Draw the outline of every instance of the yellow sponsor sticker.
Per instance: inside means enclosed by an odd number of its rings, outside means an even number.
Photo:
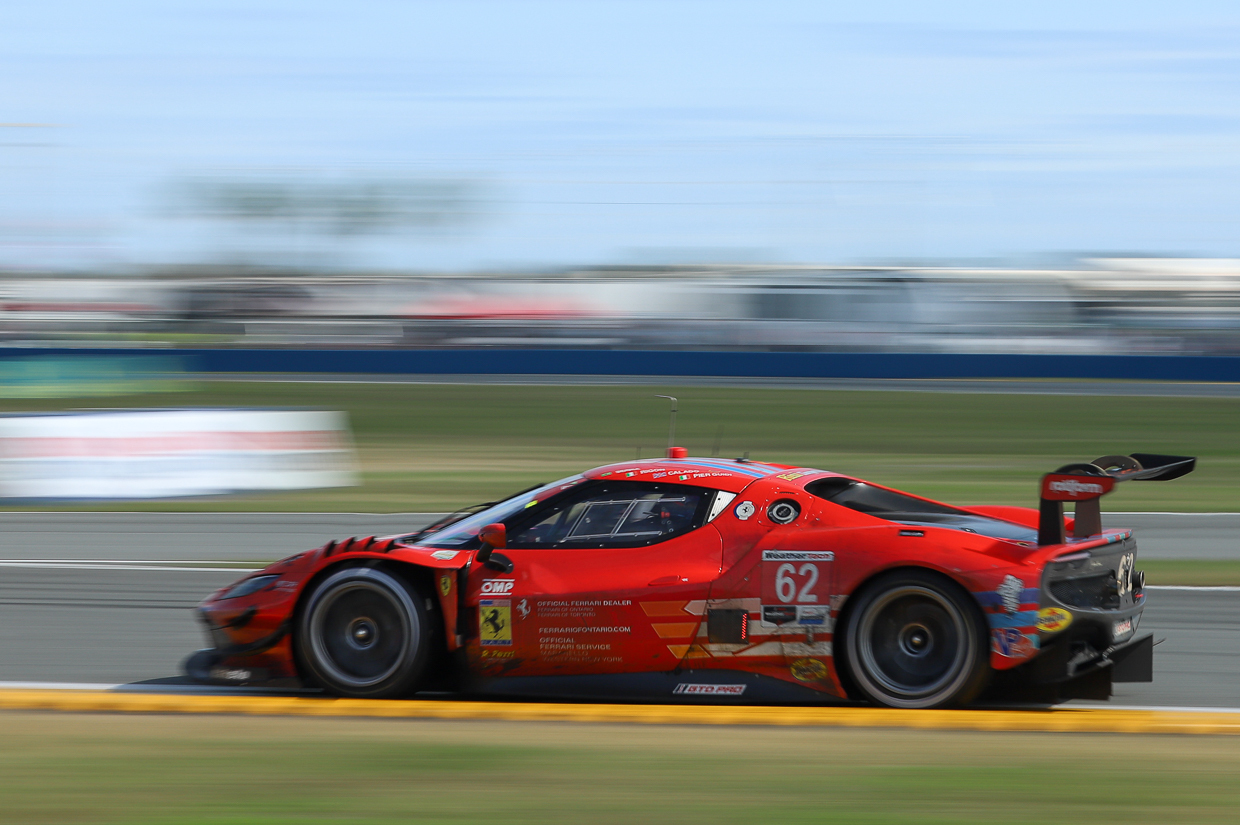
[[[1038,610],[1038,616],[1036,625],[1038,630],[1045,633],[1053,633],[1061,631],[1068,627],[1072,621],[1072,614],[1067,610],[1056,607],[1049,607]]]
[[[480,643],[482,647],[505,646],[512,646],[511,607],[510,600],[482,599],[479,603],[479,629]]]
[[[821,660],[807,658],[802,658],[793,661],[790,666],[792,675],[799,681],[821,681],[827,677],[827,667]]]
[[[452,584],[451,575],[441,575],[439,579],[439,588],[442,595],[446,597],[451,592]]]

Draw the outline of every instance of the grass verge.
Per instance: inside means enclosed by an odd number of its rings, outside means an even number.
[[[1108,499],[1114,510],[1233,511],[1240,507],[1240,399],[1079,397],[683,387],[495,386],[354,384],[203,383],[177,396],[180,406],[302,407],[345,410],[349,414],[362,466],[362,484],[354,488],[200,500],[95,505],[95,509],[406,512],[447,510],[609,462],[660,455],[666,442],[666,402],[652,398],[657,393],[679,396],[678,442],[695,455],[750,455],[756,459],[837,470],[950,502],[1036,505],[1037,478],[1061,464],[1134,451],[1201,456],[1199,471],[1171,484],[1126,484]],[[3,399],[0,410],[10,412],[77,408],[82,401]],[[167,394],[111,398],[112,408],[168,406]]]
[[[1151,585],[1210,586],[1240,586],[1240,561],[1226,560],[1152,560],[1139,558],[1138,567],[1146,571],[1147,583]]]
[[[873,729],[737,728],[720,729],[521,723],[78,715],[11,712],[0,715],[0,802],[6,823],[269,823],[331,821],[358,823],[661,823],[726,825],[760,823],[1095,823],[1232,822],[1240,799],[1240,753],[1229,738],[1070,734],[961,733]],[[1068,764],[1089,764],[1090,770],[1070,770]]]

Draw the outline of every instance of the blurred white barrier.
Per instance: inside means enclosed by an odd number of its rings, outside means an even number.
[[[219,494],[232,492],[336,487],[357,484],[356,467],[345,413],[321,411],[229,410],[184,409],[0,415],[0,497],[31,499],[140,499]]]

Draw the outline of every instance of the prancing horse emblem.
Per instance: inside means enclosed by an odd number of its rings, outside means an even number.
[[[506,625],[504,621],[500,618],[500,610],[493,609],[484,617],[483,624],[493,628],[491,635],[496,638],[500,637],[503,630]]]

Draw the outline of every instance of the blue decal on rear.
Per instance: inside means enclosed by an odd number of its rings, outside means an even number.
[[[983,607],[1003,608],[1003,599],[996,591],[982,591],[972,593]],[[1021,604],[1035,604],[1039,603],[1039,588],[1026,588],[1021,591]]]
[[[1036,626],[1037,620],[1037,611],[1021,611],[1015,614],[999,613],[986,614],[991,628],[1015,628]]]

